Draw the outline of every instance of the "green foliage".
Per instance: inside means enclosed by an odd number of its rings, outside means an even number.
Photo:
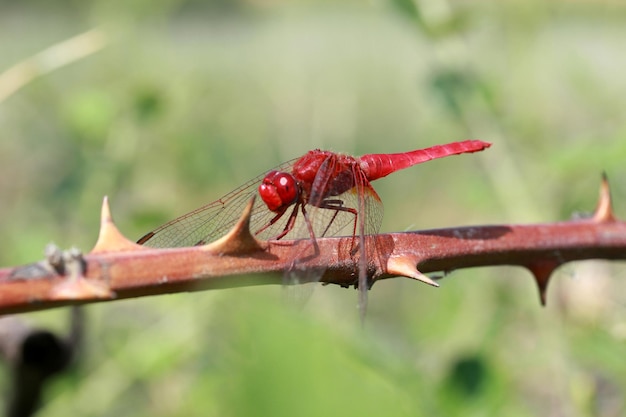
[[[100,200],[108,194],[120,229],[134,239],[164,221],[213,200],[273,166],[317,147],[352,153],[396,152],[475,137],[495,143],[486,153],[432,162],[393,175],[374,184],[385,203],[384,232],[471,224],[564,220],[576,211],[592,211],[602,170],[609,173],[618,214],[625,214],[626,188],[625,92],[624,11],[622,5],[575,2],[455,2],[423,1],[177,2],[169,0],[153,2],[25,2],[20,6],[0,5],[0,72],[40,51],[98,24],[109,38],[106,48],[77,62],[42,74],[0,104],[0,263],[7,266],[39,259],[47,242],[87,249],[95,242]],[[88,344],[82,368],[56,382],[40,415],[155,416],[335,415],[442,416],[620,415],[624,413],[625,370],[624,355],[624,267],[592,262],[563,268],[550,286],[547,308],[539,307],[531,278],[523,271],[506,268],[455,271],[438,290],[399,280],[378,283],[373,289],[365,329],[359,326],[355,291],[319,286],[308,304],[298,311],[285,306],[279,287],[249,288],[167,296],[89,306]],[[30,315],[38,323],[61,328],[63,310]]]

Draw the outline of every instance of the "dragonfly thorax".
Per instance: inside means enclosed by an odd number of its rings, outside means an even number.
[[[296,180],[291,174],[278,171],[270,171],[264,178],[258,190],[259,194],[269,209],[274,212],[279,212],[283,211],[297,200],[299,196],[300,190]]]

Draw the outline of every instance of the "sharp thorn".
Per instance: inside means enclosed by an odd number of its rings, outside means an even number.
[[[542,261],[536,261],[525,266],[532,274],[538,287],[540,300],[542,306],[546,306],[547,296],[547,289],[551,276],[555,269],[561,265],[561,262],[550,260],[546,260]]]
[[[96,253],[111,252],[127,250],[146,250],[148,249],[136,244],[125,237],[119,230],[114,223],[108,201],[108,197],[104,196],[101,212],[101,221],[99,235],[96,244],[90,253]]]
[[[253,196],[248,203],[236,225],[223,237],[202,247],[206,250],[212,252],[229,255],[236,254],[240,254],[264,250],[264,248],[258,240],[254,238],[250,231],[250,221],[254,205],[255,197]]]
[[[434,281],[429,277],[423,274],[417,270],[415,260],[405,257],[398,257],[390,257],[387,262],[386,272],[392,275],[401,276],[417,280],[435,287],[439,287],[439,284]]]
[[[612,222],[616,220],[613,212],[612,205],[612,201],[609,184],[607,176],[605,172],[603,172],[598,203],[595,211],[593,217],[594,222],[603,223]]]

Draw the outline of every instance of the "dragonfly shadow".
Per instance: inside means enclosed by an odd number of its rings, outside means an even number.
[[[270,247],[263,252],[274,257],[277,256],[272,254],[273,248],[283,248],[290,247],[294,248],[294,253],[291,260],[294,266],[300,263],[306,263],[320,256],[320,249],[316,239],[300,239],[293,241],[279,241],[277,240],[271,241]]]
[[[468,240],[485,240],[498,239],[507,234],[512,232],[511,228],[507,226],[470,226],[466,227],[428,230],[413,232],[420,235],[439,236],[437,237]]]
[[[227,255],[229,256],[239,258],[250,258],[258,260],[267,261],[276,261],[280,260],[280,256],[271,253],[267,250],[256,250],[254,251],[247,251],[236,253],[231,253]]]

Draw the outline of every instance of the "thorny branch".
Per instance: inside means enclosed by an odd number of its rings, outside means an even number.
[[[351,251],[352,237],[318,238],[319,256],[305,256],[312,246],[307,240],[274,242],[258,241],[251,235],[248,226],[251,203],[242,215],[239,223],[226,236],[208,245],[173,249],[153,249],[135,244],[123,236],[113,223],[106,198],[102,210],[100,235],[94,249],[84,256],[77,250],[62,252],[57,249],[49,250],[44,261],[13,268],[0,269],[0,314],[34,311],[61,306],[177,292],[254,285],[283,283],[280,272],[293,268],[293,260],[298,258],[297,268],[322,271],[321,282],[346,287],[354,285],[357,279],[359,260]],[[370,285],[382,279],[401,276],[436,285],[425,273],[491,265],[517,265],[529,269],[538,285],[543,303],[549,278],[556,268],[568,261],[590,259],[626,260],[626,223],[615,218],[612,211],[608,182],[603,178],[598,206],[592,217],[548,224],[472,226],[468,227],[373,235],[367,237],[369,250],[367,256]]]

